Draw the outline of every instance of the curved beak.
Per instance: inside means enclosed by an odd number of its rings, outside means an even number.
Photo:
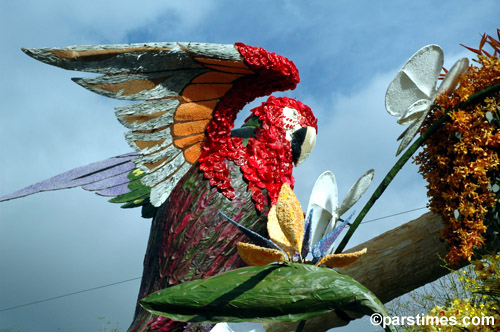
[[[296,167],[303,162],[308,156],[311,152],[314,147],[316,140],[316,131],[314,127],[307,126],[309,127],[300,128],[294,132],[293,131],[291,143],[293,161]]]

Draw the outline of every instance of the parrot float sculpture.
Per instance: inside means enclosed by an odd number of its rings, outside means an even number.
[[[115,108],[117,118],[129,130],[124,137],[135,151],[72,170],[0,198],[4,201],[44,191],[80,186],[103,196],[114,197],[109,201],[122,204],[123,208],[142,207],[142,217],[153,218],[145,259],[139,299],[168,286],[213,275],[243,265],[234,246],[245,237],[218,213],[222,210],[237,222],[264,235],[266,231],[266,215],[271,204],[276,204],[282,183],[295,184],[291,169],[306,158],[314,146],[317,130],[317,121],[309,107],[293,99],[271,97],[253,110],[241,128],[233,130],[237,113],[250,101],[273,92],[294,89],[300,78],[293,62],[276,54],[240,43],[232,45],[193,43],[150,43],[122,45],[78,46],[64,48],[24,49],[25,53],[40,61],[66,69],[102,74],[98,77],[73,79],[76,83],[96,93],[109,97],[141,102]],[[138,305],[129,331],[184,331],[187,324],[149,314]]]

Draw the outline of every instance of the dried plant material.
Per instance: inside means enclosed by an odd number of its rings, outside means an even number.
[[[500,158],[499,152],[500,142],[499,119],[500,99],[497,93],[475,103],[469,103],[448,113],[451,120],[445,123],[425,142],[423,150],[415,159],[420,167],[419,171],[428,182],[428,193],[431,211],[442,216],[445,226],[441,236],[449,243],[449,252],[446,258],[451,264],[457,264],[462,260],[471,258],[475,250],[484,246],[488,220],[495,222],[488,213],[497,203],[498,198],[495,185],[498,181]],[[500,58],[493,56],[489,57],[481,53],[478,57],[478,67],[474,66],[469,67],[467,72],[460,78],[457,89],[437,97],[435,101],[437,107],[432,108],[421,130],[423,132],[444,115],[446,111],[454,108],[475,94],[500,82]]]
[[[274,262],[285,261],[287,260],[283,252],[275,249],[261,247],[259,246],[247,243],[239,242],[237,245],[238,252],[240,256],[244,262],[251,266],[260,266],[269,264]]]
[[[276,210],[276,206],[274,204],[269,211],[267,225],[268,234],[270,239],[289,254],[289,256],[294,256],[294,250],[290,242],[285,235],[282,230],[277,216]]]
[[[318,266],[323,264],[331,268],[342,267],[350,264],[354,262],[367,253],[367,248],[362,249],[362,250],[352,253],[333,254],[323,257],[319,263],[317,263]]]
[[[302,246],[304,227],[304,215],[300,204],[288,183],[284,183],[279,194],[276,209],[277,218],[279,222],[282,231],[290,243],[294,251],[301,252]]]

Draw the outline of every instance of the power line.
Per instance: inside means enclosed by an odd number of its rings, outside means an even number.
[[[428,208],[426,207],[422,207],[418,208],[401,212],[386,216],[373,219],[361,222],[361,224],[367,223],[383,219],[389,218],[395,216],[404,214],[419,210],[426,209]]]
[[[32,302],[16,306],[5,308],[0,310],[0,312],[8,311],[11,310],[40,303],[52,300],[70,296],[78,294],[95,290],[120,284],[140,279],[143,277],[137,277],[135,278],[129,279],[109,284],[96,287],[78,291],[45,299]]]
[[[137,277],[135,278],[129,279],[109,284],[87,289],[69,293],[61,295],[40,300],[24,304],[6,308],[0,310],[2,312],[11,310],[32,305],[53,300],[78,294],[108,287],[140,279],[143,277]],[[377,218],[361,222],[362,224],[388,218],[395,216],[404,214],[412,212],[423,209],[427,209],[424,207],[418,208],[401,212],[390,215]]]

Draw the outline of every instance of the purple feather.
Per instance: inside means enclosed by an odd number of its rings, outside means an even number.
[[[122,194],[129,193],[130,191],[129,186],[128,188],[128,183],[124,183],[116,186],[102,189],[97,191],[96,193],[101,196],[110,197],[114,197],[118,196]]]
[[[126,184],[130,183],[130,178],[129,180],[128,176],[130,172],[128,170],[124,172],[111,177],[82,186],[83,189],[89,191],[98,191],[103,189],[115,187],[119,185]]]
[[[313,257],[317,259],[326,255],[329,249],[354,214],[354,211],[349,217],[344,220],[341,224],[325,236],[319,241],[315,244],[312,251]]]
[[[139,155],[136,153],[129,153],[110,158],[105,160],[80,167],[74,169],[34,184],[13,193],[0,197],[0,202],[18,198],[37,193],[47,191],[71,188],[79,186],[83,186],[101,181],[105,185],[98,190],[107,188],[111,182],[104,181],[119,174],[127,174],[137,166],[131,161]]]

